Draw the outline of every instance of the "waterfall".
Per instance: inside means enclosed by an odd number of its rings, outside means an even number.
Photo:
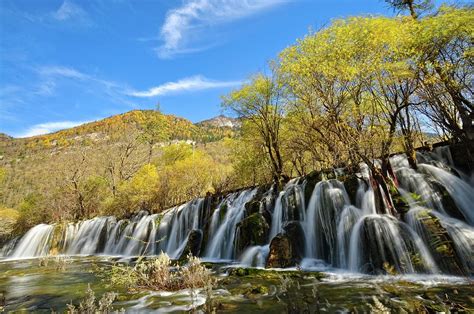
[[[466,182],[458,177],[440,168],[436,167],[432,165],[424,164],[419,165],[420,171],[428,173],[435,177],[440,182],[441,182],[446,189],[454,200],[457,206],[462,212],[467,221],[470,225],[474,225],[474,212],[473,208],[474,204],[474,188]]]
[[[283,225],[287,222],[293,220],[305,220],[306,216],[304,194],[304,187],[305,183],[299,186],[299,178],[290,181],[285,185],[284,190],[280,192],[275,204],[273,212],[270,235],[269,240],[270,240],[283,230]]]
[[[263,246],[253,246],[249,247],[245,250],[241,256],[240,261],[241,264],[245,266],[254,267],[265,267],[267,257],[269,253],[269,245],[265,245]]]
[[[342,268],[347,268],[347,262],[349,254],[350,242],[352,230],[354,226],[361,217],[361,211],[357,207],[350,205],[345,206],[339,218],[337,226],[337,240],[339,257],[339,266]]]
[[[390,158],[398,184],[398,194],[394,195],[402,206],[397,211],[396,217],[389,214],[381,214],[376,212],[376,195],[371,184],[371,173],[366,164],[361,164],[356,177],[346,181],[349,176],[338,170],[329,175],[338,179],[319,180],[315,177],[297,178],[289,181],[277,195],[273,187],[268,190],[248,189],[217,197],[199,198],[156,214],[140,212],[129,218],[119,220],[114,217],[98,217],[74,223],[35,226],[22,237],[6,243],[0,250],[3,256],[9,258],[27,258],[52,254],[134,256],[143,255],[156,255],[164,252],[176,259],[181,257],[191,235],[201,234],[202,245],[199,255],[211,260],[238,261],[242,265],[253,267],[262,267],[266,265],[272,239],[280,233],[297,238],[297,258],[304,258],[306,265],[317,263],[357,272],[374,273],[396,272],[401,273],[425,273],[474,274],[474,206],[474,188],[467,178],[450,169],[453,165],[449,149],[442,148],[430,153],[418,153],[419,163],[417,170],[410,168],[406,157],[402,154]],[[240,255],[236,255],[236,246],[240,238],[239,222],[258,210],[268,225],[263,234],[269,237],[258,242],[266,244],[238,248]],[[448,248],[433,244],[434,236],[451,244]]]
[[[27,232],[19,242],[10,257],[17,258],[25,258],[48,255],[51,243],[51,239],[54,229],[52,225],[41,224],[34,227]]]
[[[307,210],[306,221],[303,221],[303,228],[305,232],[306,258],[316,258],[329,261],[335,265],[337,258],[337,254],[336,250],[337,242],[337,227],[336,223],[339,219],[341,212],[346,205],[350,205],[349,197],[342,183],[334,179],[332,180],[318,182],[315,187],[312,195],[308,204]]]
[[[432,273],[437,271],[435,263],[420,238],[405,224],[388,215],[383,215],[373,214],[362,217],[354,227],[351,236],[349,259],[348,263],[350,271],[361,272],[374,272],[389,267],[394,267],[394,270],[399,273],[414,273],[418,270],[430,272]],[[419,253],[420,262],[415,259]]]
[[[234,241],[237,223],[241,221],[244,215],[244,205],[253,198],[258,189],[252,189],[254,190],[249,190],[236,194],[234,193],[228,196],[213,216],[213,220],[218,219],[218,215],[222,215],[221,211],[225,211],[225,215],[217,229],[214,232],[209,234],[210,243],[209,242],[205,252],[205,257],[216,259],[224,259],[228,260],[233,258],[234,252]]]

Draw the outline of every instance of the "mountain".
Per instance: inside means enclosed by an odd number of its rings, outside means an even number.
[[[221,115],[217,117],[194,124],[190,121],[186,119],[172,115],[167,115],[154,110],[133,110],[128,112],[52,133],[25,138],[13,138],[5,134],[0,134],[0,148],[7,150],[23,147],[29,150],[60,148],[74,146],[86,146],[95,145],[99,143],[109,143],[120,142],[128,136],[140,133],[145,129],[150,122],[156,121],[160,121],[160,124],[169,136],[169,141],[190,140],[205,143],[219,140],[225,137],[231,137],[235,135],[235,131],[240,124],[237,119],[229,118]]]
[[[240,128],[241,124],[240,120],[223,115],[219,115],[219,116],[206,120],[197,123],[196,125],[198,125],[210,127],[216,127],[220,128],[225,127],[229,128],[236,129]]]

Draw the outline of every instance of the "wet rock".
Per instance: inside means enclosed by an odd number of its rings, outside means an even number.
[[[283,227],[284,233],[291,239],[292,245],[295,251],[295,255],[296,255],[298,260],[301,260],[304,255],[305,243],[305,238],[304,231],[299,221],[288,221]]]
[[[443,207],[447,214],[450,216],[463,221],[467,221],[463,213],[459,209],[456,204],[454,200],[444,186],[440,183],[434,179],[430,178],[432,179],[428,179],[428,180],[433,188],[440,196]]]
[[[305,199],[308,203],[310,199],[314,189],[316,185],[319,181],[321,181],[318,171],[313,171],[309,173],[305,178],[306,183],[304,192],[305,198]]]
[[[248,216],[249,216],[255,213],[259,213],[262,205],[261,201],[255,200],[254,200],[245,204],[245,215]]]
[[[466,273],[474,273],[474,269],[465,269],[462,262],[459,257],[452,239],[437,217],[435,216],[428,210],[421,211],[416,214],[416,217],[422,228],[424,241],[427,245],[434,259],[441,270],[446,273],[457,275],[466,275]]]
[[[268,268],[286,268],[296,266],[300,262],[300,258],[298,256],[297,251],[292,240],[288,234],[280,233],[271,240],[270,246],[270,250],[269,255],[266,266]]]
[[[268,234],[270,229],[269,225],[264,217],[261,213],[257,212],[247,217],[237,224],[237,235],[235,241],[235,246],[237,255],[244,251],[247,246],[262,245],[266,243],[268,238]]]
[[[52,255],[56,255],[60,253],[62,254],[61,249],[64,245],[63,241],[64,237],[65,228],[67,228],[67,224],[65,223],[60,223],[55,225],[52,236],[49,254]]]
[[[474,140],[472,140],[454,144],[450,146],[450,149],[453,162],[456,167],[465,173],[471,173],[474,169]]]
[[[359,253],[360,267],[359,271],[371,274],[389,274],[394,275],[400,273],[404,273],[411,272],[410,265],[412,265],[415,271],[424,271],[424,267],[418,255],[418,250],[415,243],[411,239],[410,231],[406,225],[401,224],[393,218],[386,216],[368,216],[363,220],[360,232],[360,241],[361,245]],[[394,237],[401,243],[401,247],[405,250],[402,255],[393,247],[396,243]],[[390,231],[394,229],[398,229],[394,234]]]
[[[344,186],[348,194],[352,204],[356,204],[357,191],[359,186],[359,180],[355,174],[354,174],[347,176],[344,181]]]
[[[194,256],[199,256],[201,250],[203,235],[201,230],[191,230],[188,235],[188,237],[186,245],[179,258],[180,261],[185,260],[186,260],[187,256],[191,255]]]

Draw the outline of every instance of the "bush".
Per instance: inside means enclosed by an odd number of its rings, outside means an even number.
[[[138,290],[175,291],[185,289],[192,289],[205,287],[211,285],[213,280],[210,272],[201,262],[199,258],[188,255],[188,263],[184,266],[173,267],[172,262],[167,254],[163,253],[156,258],[151,260],[139,260],[134,267],[123,265],[114,265],[111,270],[111,276],[110,280],[113,285],[125,286],[128,290]]]
[[[68,310],[67,313],[75,314],[78,313],[110,313],[112,310],[112,304],[116,298],[117,294],[113,292],[108,292],[104,294],[100,300],[96,300],[95,293],[90,287],[90,285],[88,285],[85,298],[83,299],[77,307],[71,303],[67,305]]]

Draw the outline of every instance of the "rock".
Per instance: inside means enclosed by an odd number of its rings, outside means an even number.
[[[404,273],[411,272],[403,256],[408,256],[411,263],[417,272],[421,272],[425,271],[424,266],[418,256],[418,250],[416,245],[413,241],[407,226],[398,222],[395,218],[387,216],[367,216],[363,219],[360,231],[360,257],[361,267],[360,271],[371,274],[389,274],[394,275],[400,273]],[[397,236],[405,249],[408,255],[401,256],[393,250],[393,245],[390,234],[387,229],[392,227],[398,229]],[[390,219],[394,226],[388,227],[389,221],[386,219]]]
[[[244,251],[248,246],[261,245],[265,244],[267,241],[270,228],[269,225],[264,217],[261,213],[257,212],[247,217],[241,221],[237,225],[237,235],[235,239],[235,246],[237,255]]]
[[[188,235],[188,237],[186,245],[179,258],[180,261],[186,260],[188,255],[197,256],[199,256],[201,249],[203,234],[201,230],[191,230]]]
[[[261,209],[262,204],[260,201],[256,200],[252,200],[252,201],[246,203],[245,206],[245,215],[248,216],[249,216],[255,213],[259,213]]]
[[[455,167],[468,174],[474,170],[474,140],[469,140],[471,141],[467,141],[451,145],[450,148],[452,159]]]
[[[290,239],[292,243],[292,247],[294,248],[296,256],[300,261],[304,255],[305,245],[305,238],[304,231],[299,221],[290,221],[286,223],[285,223],[283,227],[284,232]]]
[[[297,255],[296,249],[294,246],[292,239],[291,240],[288,234],[280,233],[271,240],[270,246],[270,250],[269,255],[266,266],[268,268],[284,268],[296,266],[300,261]]]
[[[455,275],[466,275],[466,273],[474,273],[474,269],[465,269],[457,253],[453,240],[449,235],[445,228],[441,224],[438,218],[431,213],[429,209],[424,210],[426,211],[421,211],[416,214],[416,217],[422,227],[424,240],[437,264],[443,272],[449,273]]]
[[[316,185],[320,180],[319,172],[315,171],[311,171],[305,178],[305,182],[306,181],[304,193],[306,202],[309,202],[310,199],[314,189]]]
[[[431,178],[428,179],[428,180],[433,188],[440,196],[443,207],[447,214],[450,216],[463,221],[467,221],[463,213],[459,209],[456,204],[454,200],[444,186],[436,180]]]
[[[359,187],[359,180],[355,174],[350,175],[345,178],[344,182],[344,186],[348,194],[352,204],[356,204],[357,191]]]

